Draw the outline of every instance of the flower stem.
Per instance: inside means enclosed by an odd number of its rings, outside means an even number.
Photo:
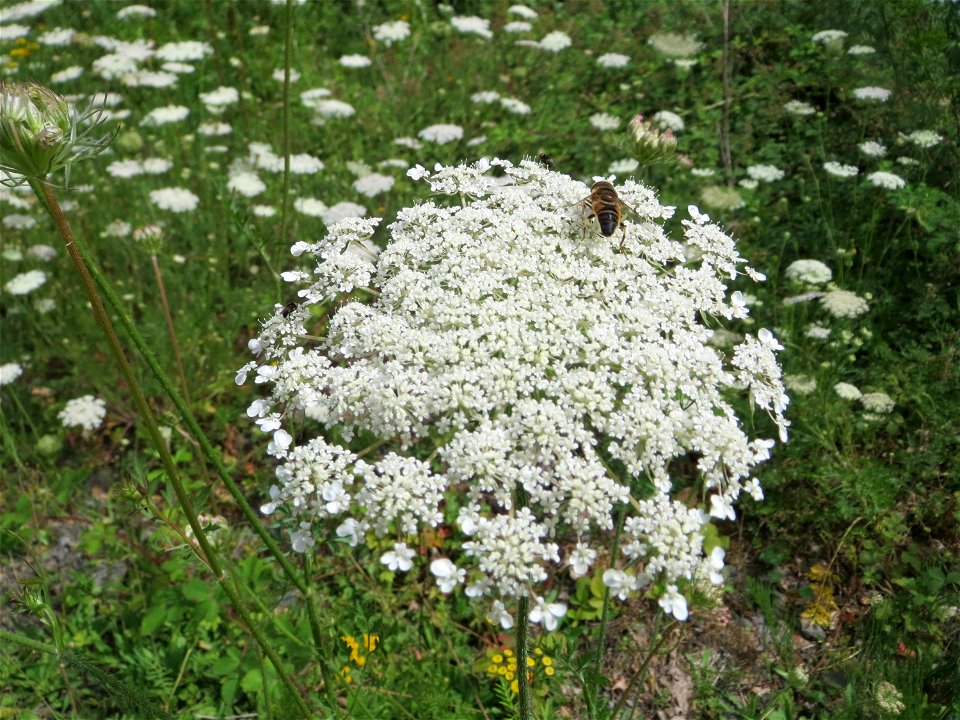
[[[86,658],[72,651],[62,649],[52,644],[40,642],[19,634],[0,630],[0,641],[15,644],[56,657],[61,665],[80,672],[93,678],[99,685],[107,690],[125,705],[128,710],[135,711],[139,717],[161,718],[167,720],[171,717],[168,712],[154,705],[152,701],[135,688],[127,685]]]
[[[19,634],[0,630],[0,639],[6,643],[13,643],[51,655],[56,655],[58,651],[56,646],[52,644],[40,642]]]
[[[285,669],[279,656],[269,644],[258,623],[254,620],[240,594],[236,580],[223,572],[216,552],[207,539],[188,493],[180,478],[149,404],[126,356],[94,284],[92,277],[63,214],[51,185],[45,181],[30,180],[31,186],[40,199],[44,201],[65,243],[86,291],[96,319],[104,334],[116,362],[131,392],[146,429],[160,458],[161,463],[200,548],[200,560],[206,564],[259,645],[271,660],[278,674],[304,718],[312,717],[310,709]]]
[[[519,600],[517,613],[515,638],[516,644],[515,651],[517,658],[518,704],[519,711],[518,720],[532,720],[533,716],[531,692],[528,673],[527,660],[529,653],[529,595],[524,595]]]
[[[95,264],[87,261],[88,267],[98,286],[128,335],[146,361],[151,370],[178,411],[191,434],[198,443],[205,458],[216,470],[218,475],[255,531],[278,562],[287,578],[296,586],[306,599],[308,614],[317,619],[318,614],[307,582],[288,559],[244,496],[242,491],[234,481],[188,406],[160,365],[158,360],[126,313],[118,297]],[[317,644],[316,652],[321,656],[326,657],[326,649]]]
[[[165,287],[159,265],[158,259],[156,254],[152,254],[151,257],[155,277],[159,290],[163,309],[178,371],[179,377],[187,405],[191,405],[189,390],[177,336],[165,289]]]
[[[596,658],[593,672],[588,684],[584,689],[584,698],[587,705],[588,717],[592,719],[597,717],[597,696],[602,675],[603,663],[606,647],[606,628],[609,620],[611,596],[610,588],[605,586],[603,595],[601,619],[597,629],[596,652]],[[619,511],[614,536],[611,543],[609,566],[613,568],[617,562],[620,545],[620,539],[626,516],[626,506],[622,505]]]

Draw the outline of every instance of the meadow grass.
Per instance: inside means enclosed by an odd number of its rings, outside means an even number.
[[[140,11],[116,2],[63,1],[0,7],[0,68],[5,80],[36,80],[81,105],[96,95],[117,135],[108,150],[52,179],[72,231],[171,380],[162,383],[125,340],[135,377],[120,377],[54,224],[28,185],[1,190],[0,491],[0,717],[295,717],[297,695],[315,717],[416,718],[571,717],[960,718],[960,430],[960,294],[960,3],[916,0],[858,3],[698,2],[536,3],[306,2],[158,0]],[[383,563],[397,538],[368,535],[354,548],[334,533],[308,534],[284,507],[264,520],[288,564],[281,566],[221,481],[223,470],[255,508],[269,504],[277,464],[245,411],[262,391],[234,381],[265,318],[298,312],[296,287],[278,274],[299,266],[290,245],[319,242],[341,216],[383,217],[371,240],[384,248],[400,209],[445,201],[406,171],[499,157],[515,163],[544,154],[555,171],[589,183],[596,176],[644,182],[679,213],[664,226],[674,234],[691,203],[723,225],[766,282],[735,281],[751,312],[747,321],[717,323],[714,344],[729,348],[760,328],[774,329],[790,401],[790,436],[756,472],[766,498],[742,501],[734,520],[713,520],[704,544],[726,550],[723,586],[685,588],[691,618],[682,623],[662,611],[663,584],[611,603],[605,556],[582,578],[553,572],[542,593],[567,609],[556,630],[531,625],[531,711],[518,691],[514,632],[486,620],[487,606],[459,591],[443,594],[426,566],[463,545],[453,530],[458,500],[450,497],[443,523],[416,535],[417,565],[407,574]],[[677,135],[677,154],[646,164],[627,127],[636,113]],[[169,479],[175,471],[199,514],[199,524],[231,585],[216,584]],[[170,458],[153,447],[129,388],[142,385]],[[752,436],[777,432],[765,414],[730,400]],[[691,452],[669,466],[677,493],[693,483],[698,457]],[[175,385],[212,447],[212,456],[170,396]],[[320,334],[346,296],[313,311],[311,331]],[[247,629],[260,626],[286,672],[279,672]],[[283,104],[287,17],[291,26],[289,103]],[[361,287],[348,297],[374,304],[377,297]],[[378,441],[372,434],[353,439],[355,451]]]

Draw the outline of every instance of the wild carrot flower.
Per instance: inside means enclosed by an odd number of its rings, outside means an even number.
[[[789,280],[795,280],[805,283],[815,285],[823,284],[832,280],[832,272],[829,267],[819,260],[811,259],[800,259],[792,262],[786,269],[784,275]]]
[[[835,177],[846,178],[856,176],[859,172],[858,166],[844,164],[834,161],[828,161],[823,164],[824,170],[829,174]]]
[[[670,472],[677,459],[696,452],[706,506],[729,518],[741,493],[763,497],[752,468],[769,457],[772,440],[748,438],[735,413],[731,399],[742,392],[769,415],[786,440],[785,396],[775,355],[780,346],[766,329],[746,336],[728,353],[708,345],[712,332],[702,318],[736,320],[748,317],[747,304],[725,284],[742,273],[762,280],[737,253],[733,240],[692,205],[676,240],[663,227],[674,211],[661,205],[651,189],[628,181],[618,191],[641,217],[625,223],[623,244],[586,232],[578,202],[590,192],[584,184],[535,163],[496,160],[455,167],[413,168],[408,176],[461,203],[449,208],[432,200],[400,210],[383,252],[370,251],[377,218],[347,218],[335,224],[323,241],[295,243],[293,254],[316,262],[283,275],[299,288],[300,306],[279,309],[249,346],[258,359],[239,371],[239,384],[251,374],[270,394],[253,402],[247,413],[271,439],[266,451],[280,463],[267,511],[283,510],[300,522],[360,545],[366,534],[412,540],[420,528],[440,526],[447,498],[457,497],[456,527],[464,538],[461,555],[430,566],[442,591],[464,584],[471,597],[487,596],[501,625],[509,618],[503,602],[530,596],[543,626],[552,627],[565,608],[540,600],[542,582],[568,564],[580,576],[597,560],[597,536],[611,533],[619,508],[629,508],[623,538],[624,567],[609,570],[622,598],[662,580],[669,589],[667,606],[679,619],[687,615],[683,592],[695,579],[715,577],[723,558],[705,556],[703,530],[708,511],[688,505]],[[401,573],[418,560],[409,545],[398,541],[380,562]],[[323,338],[312,338],[307,325],[314,305],[332,306]],[[359,457],[359,438],[383,442],[378,452]],[[338,301],[353,293],[375,297],[369,303]],[[561,538],[577,548],[568,558],[561,550]]]
[[[542,49],[556,53],[561,51],[571,46],[572,41],[569,35],[561,31],[555,31],[547,34],[537,45]]]
[[[160,208],[176,213],[192,212],[199,205],[199,197],[185,188],[169,187],[151,191],[149,194],[151,201]]]
[[[14,295],[26,295],[45,284],[47,278],[46,273],[40,270],[31,270],[26,272],[18,274],[6,283],[4,287],[7,292]]]
[[[812,41],[818,43],[827,44],[835,42],[847,37],[849,35],[845,31],[829,29],[818,32],[811,37]]]
[[[867,301],[853,292],[840,289],[832,289],[821,296],[820,300],[825,309],[833,316],[839,318],[855,318],[867,312],[869,308]]]
[[[772,165],[761,164],[759,165],[752,165],[746,168],[747,175],[754,180],[761,182],[773,182],[782,179],[785,175],[784,171]]]
[[[382,42],[389,47],[395,42],[402,41],[411,35],[411,27],[406,21],[398,20],[397,21],[385,23],[374,27],[372,33],[375,40]]]
[[[455,16],[450,19],[451,25],[459,32],[465,34],[475,34],[487,39],[492,39],[493,33],[490,29],[490,20],[488,19],[475,16]]]
[[[861,152],[866,155],[872,157],[882,157],[886,155],[887,149],[882,143],[875,141],[865,141],[859,145]]]
[[[339,60],[339,62],[342,66],[350,68],[361,68],[370,66],[372,64],[372,60],[367,56],[356,54],[342,55]]]
[[[605,53],[597,58],[598,65],[605,68],[621,68],[627,65],[630,60],[629,56],[617,53]]]
[[[806,102],[797,100],[791,100],[783,105],[785,111],[791,114],[799,116],[806,116],[814,114],[817,112],[816,108],[812,105]]]
[[[106,405],[104,400],[97,398],[92,395],[87,395],[68,401],[58,415],[64,427],[78,427],[88,432],[95,430],[101,425],[106,415]]]
[[[621,124],[620,118],[605,112],[600,112],[590,115],[589,120],[590,124],[597,129],[603,131],[616,130]]]
[[[884,102],[888,100],[892,93],[890,89],[874,86],[856,87],[853,91],[854,99],[871,101]]]
[[[11,362],[0,365],[0,386],[11,383],[23,374],[23,368],[19,363]]]
[[[860,390],[855,386],[851,384],[843,382],[839,382],[834,385],[834,390],[837,395],[843,399],[851,401],[857,400],[862,397]]]
[[[528,20],[532,20],[537,18],[538,14],[535,10],[523,5],[513,5],[508,8],[508,13],[518,15],[518,16]]]
[[[463,128],[457,125],[451,124],[434,124],[425,128],[418,133],[418,136],[424,140],[439,144],[443,144],[462,139],[463,135]]]
[[[648,43],[661,53],[669,57],[680,58],[686,58],[698,54],[705,46],[694,37],[672,33],[659,33],[653,35],[648,39]]]

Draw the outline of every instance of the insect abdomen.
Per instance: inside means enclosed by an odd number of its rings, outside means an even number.
[[[616,231],[619,225],[619,214],[613,209],[602,209],[596,212],[596,216],[600,229],[601,234],[606,237],[612,236]]]

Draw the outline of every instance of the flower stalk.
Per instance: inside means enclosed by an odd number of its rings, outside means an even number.
[[[187,405],[191,405],[190,394],[179,344],[160,268],[157,253],[151,253],[151,260],[155,278],[161,297],[161,302],[176,363],[180,382]]]
[[[164,470],[197,541],[200,560],[206,564],[259,645],[271,662],[304,718],[312,717],[300,691],[284,668],[280,657],[270,645],[260,626],[251,615],[234,578],[224,573],[215,549],[210,544],[164,440],[158,424],[129,362],[96,288],[95,284],[50,184],[44,180],[28,178],[28,182],[51,214],[85,288],[97,322],[104,334],[113,356],[131,392],[146,429],[159,456]]]
[[[145,428],[158,453],[164,470],[197,541],[193,549],[210,570],[262,650],[267,655],[303,717],[311,717],[311,712],[302,695],[246,606],[236,579],[223,571],[218,555],[208,540],[162,436],[157,422],[129,362],[97,290],[92,276],[60,206],[49,178],[62,170],[68,183],[71,165],[76,160],[96,155],[108,145],[115,132],[95,138],[94,133],[101,125],[102,115],[95,109],[79,113],[61,97],[39,84],[0,81],[0,168],[6,185],[28,183],[49,212],[72,260],[86,292],[96,320],[104,334],[113,357],[132,394]]]
[[[518,720],[532,720],[533,716],[532,707],[532,701],[527,660],[529,656],[529,596],[525,595],[519,598],[516,621],[515,644],[515,651],[517,658],[518,706]]]
[[[88,268],[96,283],[127,335],[140,353],[168,397],[177,409],[190,434],[198,444],[205,459],[216,471],[218,476],[233,497],[239,508],[271,554],[276,559],[285,575],[297,588],[304,598],[310,623],[315,650],[325,678],[325,687],[328,693],[332,692],[333,685],[330,681],[329,670],[325,658],[329,655],[328,644],[323,641],[316,601],[308,582],[308,576],[302,576],[283,552],[224,465],[220,455],[198,423],[186,400],[163,369],[159,361],[127,314],[121,301],[96,265],[87,258],[82,248],[78,248],[83,256]],[[328,701],[333,703],[334,699],[329,695]]]

